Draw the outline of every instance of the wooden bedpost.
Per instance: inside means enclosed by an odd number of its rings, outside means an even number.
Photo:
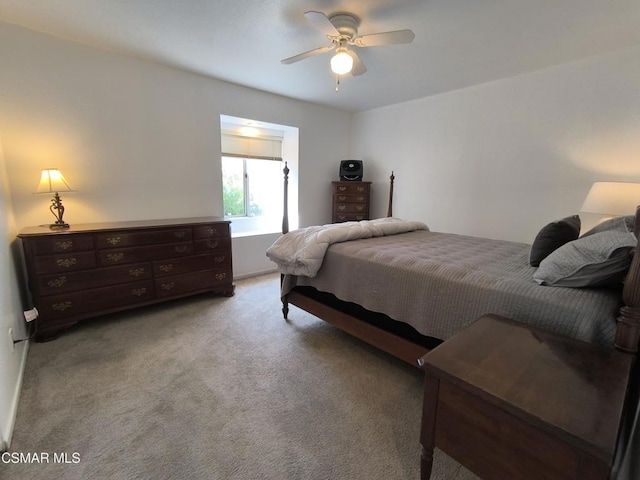
[[[284,200],[283,211],[282,232],[283,234],[288,233],[289,229],[288,216],[288,175],[290,171],[288,167],[286,160],[285,165],[283,170],[284,176],[284,191],[283,202]]]
[[[290,171],[288,167],[286,160],[285,165],[283,170],[284,178],[283,188],[284,192],[283,197],[283,211],[282,230],[282,234],[285,234],[289,232],[288,205],[288,176]],[[281,296],[282,306],[282,311],[284,319],[287,320],[289,311],[288,302],[286,296]],[[284,281],[284,274],[281,274],[280,278],[281,288]]]
[[[395,177],[392,170],[392,172],[390,178],[390,184],[389,195],[388,206],[387,217],[391,217],[393,216],[392,211],[393,193],[394,187],[394,181]]]
[[[640,336],[640,244],[636,246],[630,268],[625,280],[622,297],[624,305],[620,310],[620,314],[617,320],[617,325],[615,345],[620,350],[633,353],[638,352]],[[636,209],[634,233],[636,237],[640,240],[640,205]]]

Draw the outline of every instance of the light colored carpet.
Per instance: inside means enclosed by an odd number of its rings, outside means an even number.
[[[419,439],[423,379],[420,371],[372,348],[292,306],[289,323],[282,319],[278,294],[279,276],[267,275],[237,282],[236,295],[230,299],[206,295],[84,322],[52,342],[31,344],[15,430],[10,452],[50,453],[49,464],[0,464],[1,479],[236,479],[357,479],[370,480],[419,479],[420,448]],[[477,478],[437,450],[433,480],[460,480]],[[53,453],[66,453],[70,463],[79,458],[79,463],[53,464]]]

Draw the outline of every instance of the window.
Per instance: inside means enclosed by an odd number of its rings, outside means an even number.
[[[282,170],[284,164],[280,161],[232,157],[222,155],[223,196],[225,217],[263,217],[275,214],[281,219],[281,200],[274,194],[282,191],[283,177]]]
[[[297,182],[298,132],[297,128],[254,121],[227,116],[221,116],[221,162],[223,205],[225,218],[232,221],[232,236],[239,236],[281,232],[283,209],[283,171],[285,159],[291,172],[289,176],[289,210],[290,224],[297,225]]]

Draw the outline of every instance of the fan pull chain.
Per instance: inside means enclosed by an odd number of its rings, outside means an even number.
[[[339,92],[340,79],[339,75],[336,75],[336,82],[335,91],[338,92]]]

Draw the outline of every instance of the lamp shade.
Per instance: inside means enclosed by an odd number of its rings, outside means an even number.
[[[629,215],[634,214],[637,206],[640,205],[640,183],[610,182],[595,182],[592,186],[581,208],[581,212],[608,215]]]
[[[35,192],[37,194],[44,193],[67,192],[72,192],[73,190],[67,182],[61,172],[57,169],[42,169],[40,182]]]

